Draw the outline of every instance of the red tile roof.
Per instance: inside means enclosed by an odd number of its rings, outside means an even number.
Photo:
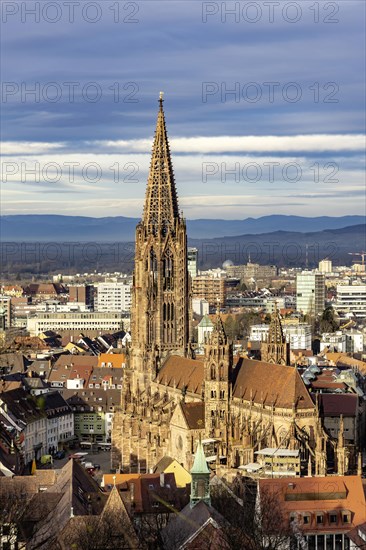
[[[242,358],[238,364],[239,369],[236,379],[232,396],[249,401],[252,399],[255,403],[262,403],[265,405],[273,405],[280,408],[291,408],[295,404],[300,409],[314,409],[314,404],[302,379],[298,371],[295,367],[266,363],[265,362]]]

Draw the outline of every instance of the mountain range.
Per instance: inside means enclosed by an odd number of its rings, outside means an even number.
[[[140,219],[120,216],[99,218],[76,216],[48,215],[5,215],[0,217],[0,233],[1,241],[48,242],[77,242],[124,242],[134,240],[136,225]],[[277,215],[270,215],[258,218],[248,218],[241,220],[205,219],[187,220],[187,231],[189,239],[207,239],[227,237],[234,237],[238,235],[258,235],[281,231],[306,233],[338,229],[365,223],[365,217],[353,215],[338,217],[323,216],[319,217],[309,217]]]

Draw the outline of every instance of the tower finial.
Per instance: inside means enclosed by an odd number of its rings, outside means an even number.
[[[163,95],[164,97],[164,92],[162,91],[160,91],[159,96],[159,101],[163,101],[164,100]]]

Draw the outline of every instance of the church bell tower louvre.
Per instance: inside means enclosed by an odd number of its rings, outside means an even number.
[[[187,247],[186,224],[178,207],[178,201],[163,107],[163,93],[160,91],[159,107],[142,219],[136,227],[135,256],[131,318],[132,341],[131,350],[131,367],[140,372],[148,372],[155,375],[163,359],[170,353],[182,356],[187,355],[189,336],[189,297],[187,259]]]

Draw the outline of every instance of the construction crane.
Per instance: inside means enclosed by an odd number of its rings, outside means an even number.
[[[347,253],[350,255],[357,256],[361,256],[361,264],[364,268],[365,264],[365,260],[366,252],[364,251],[360,252],[362,253]]]

